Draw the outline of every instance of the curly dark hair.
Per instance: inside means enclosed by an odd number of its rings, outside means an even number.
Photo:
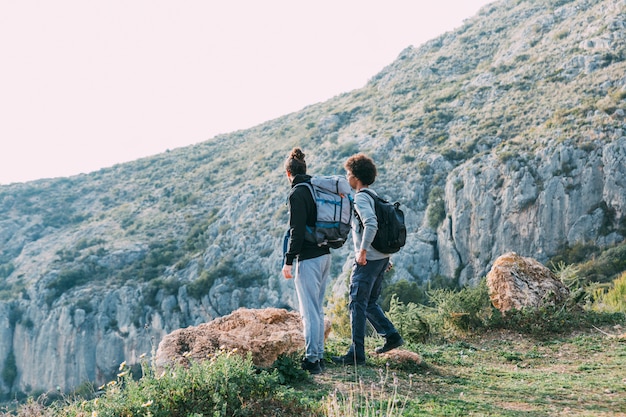
[[[300,174],[306,174],[306,168],[305,155],[300,148],[293,148],[293,149],[285,162],[285,168],[287,172],[294,176]]]
[[[377,169],[373,160],[364,154],[360,153],[348,158],[344,164],[344,168],[358,179],[364,184],[369,186],[374,183],[377,175]]]

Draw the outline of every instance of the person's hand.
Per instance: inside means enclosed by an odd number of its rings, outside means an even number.
[[[366,250],[363,249],[359,251],[356,256],[356,263],[363,266],[364,264],[365,266],[367,262],[366,255]]]
[[[291,279],[293,278],[292,271],[292,265],[284,265],[282,269],[282,272],[285,279]]]
[[[391,261],[391,259],[390,259],[387,266],[385,270],[385,272],[389,272],[393,267],[393,263]]]

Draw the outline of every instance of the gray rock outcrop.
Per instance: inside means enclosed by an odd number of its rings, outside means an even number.
[[[521,155],[502,164],[495,152],[461,165],[451,173],[446,185],[446,219],[438,230],[440,269],[444,275],[457,275],[461,283],[472,282],[485,275],[498,255],[510,251],[532,256],[544,263],[562,246],[573,245],[578,242],[590,242],[604,246],[616,244],[625,238],[615,230],[616,219],[624,218],[626,207],[626,184],[623,180],[626,173],[626,137],[620,137],[591,151],[582,150],[573,143],[564,143],[545,149],[538,155]]]

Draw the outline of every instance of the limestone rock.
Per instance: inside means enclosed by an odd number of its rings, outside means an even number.
[[[422,363],[422,359],[417,353],[406,350],[400,349],[395,349],[388,352],[379,355],[379,356],[387,359],[392,362],[396,365],[413,364],[418,365]]]
[[[280,355],[294,353],[304,349],[304,341],[301,317],[299,313],[276,308],[256,309],[249,309],[241,308],[228,315],[200,325],[177,330],[165,336],[159,345],[156,355],[157,366],[162,367],[172,363],[187,364],[189,360],[202,361],[220,349],[228,351],[236,351],[241,354],[251,353],[253,361],[257,366],[266,367],[271,366]],[[330,322],[326,322],[326,336],[330,330]]]
[[[487,283],[492,304],[503,313],[512,309],[521,309],[525,307],[538,307],[549,304],[554,305],[563,303],[570,292],[554,275],[550,270],[534,259],[520,256],[513,252],[509,252],[497,259],[487,276]]]

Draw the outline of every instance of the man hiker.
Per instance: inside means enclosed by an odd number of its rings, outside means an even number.
[[[377,173],[376,167],[372,159],[363,154],[356,154],[347,159],[344,165],[349,184],[356,192],[354,199],[355,214],[352,221],[352,232],[355,254],[355,262],[350,279],[350,292],[349,305],[352,339],[352,345],[344,356],[336,356],[332,358],[333,362],[344,365],[360,365],[366,362],[365,348],[364,344],[366,328],[366,320],[370,321],[377,333],[386,338],[383,346],[376,348],[376,353],[383,353],[403,345],[404,341],[393,324],[386,316],[378,303],[384,273],[391,268],[390,254],[382,253],[373,248],[371,244],[378,229],[378,223],[375,210],[375,203],[373,198],[369,193],[376,193],[368,187],[374,183]]]

